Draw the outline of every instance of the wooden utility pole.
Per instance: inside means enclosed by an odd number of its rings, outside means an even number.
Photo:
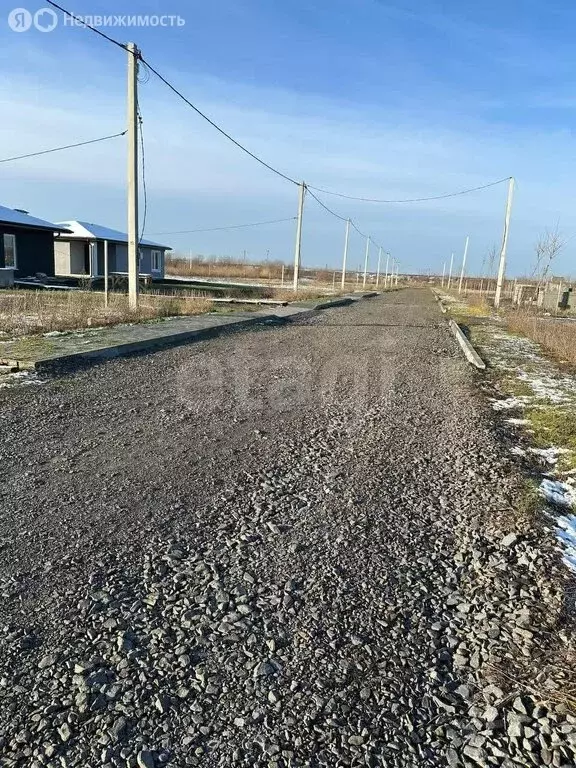
[[[363,288],[365,288],[367,279],[367,273],[368,267],[369,255],[371,240],[370,236],[367,236],[366,247],[364,267],[363,280]]]
[[[349,239],[351,220],[347,219],[346,225],[345,236],[345,241],[343,259],[342,273],[341,282],[341,290],[344,291],[345,289],[345,285],[346,271],[348,251]]]
[[[294,292],[298,292],[299,276],[299,272],[301,260],[301,250],[302,228],[303,211],[306,185],[303,181],[299,186],[299,199],[297,221],[296,240],[294,262],[294,271],[293,288]]]
[[[469,236],[467,236],[465,246],[461,270],[459,285],[459,295],[462,291],[462,287],[464,278],[467,256],[469,243]]]
[[[128,43],[127,47],[128,55],[128,91],[127,95],[128,141],[127,195],[128,199],[128,285],[129,305],[131,309],[136,309],[138,305],[138,275],[139,271],[138,256],[138,117],[137,80],[139,51],[135,43]]]
[[[501,299],[501,295],[505,278],[506,262],[506,256],[512,207],[515,181],[513,176],[509,181],[508,193],[506,207],[505,220],[502,244],[500,258],[496,290],[494,301],[494,307],[499,308]]]

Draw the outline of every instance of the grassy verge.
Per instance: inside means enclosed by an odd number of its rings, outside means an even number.
[[[81,328],[113,325],[129,322],[138,322],[176,315],[195,315],[207,312],[211,309],[211,301],[204,299],[198,299],[152,296],[144,294],[140,296],[138,310],[133,310],[129,307],[127,297],[123,294],[110,294],[108,307],[105,307],[103,294],[84,291],[16,291],[0,291],[0,331],[11,336],[21,336],[38,333],[72,330]]]
[[[557,470],[567,472],[576,468],[576,412],[573,407],[563,407],[556,405],[549,405],[536,408],[525,408],[525,418],[529,420],[532,436],[532,440],[538,448],[546,448],[553,446],[564,448],[572,453],[560,455]]]

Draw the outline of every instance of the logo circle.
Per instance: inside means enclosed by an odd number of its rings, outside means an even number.
[[[58,23],[58,17],[55,11],[49,8],[42,8],[34,14],[34,24],[37,30],[44,32],[50,32],[54,30]]]
[[[29,30],[33,22],[32,14],[26,8],[16,8],[11,11],[8,16],[8,24],[12,31],[19,32],[25,32]]]

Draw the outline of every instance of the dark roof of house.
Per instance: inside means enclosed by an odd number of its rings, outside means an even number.
[[[46,230],[54,232],[63,232],[67,231],[65,227],[40,219],[18,210],[8,208],[0,205],[0,224],[9,224],[14,226]]]

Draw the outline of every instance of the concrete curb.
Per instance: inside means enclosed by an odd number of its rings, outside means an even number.
[[[480,370],[485,370],[486,365],[480,357],[457,323],[453,319],[449,319],[449,327],[460,345],[469,363],[470,363]]]
[[[260,323],[277,322],[283,319],[273,314],[268,314],[249,318],[243,318],[235,322],[228,322],[201,329],[194,329],[154,338],[122,343],[104,347],[36,360],[25,366],[34,370],[45,372],[61,367],[65,368],[74,364],[101,361],[123,356],[166,348],[197,340],[204,340],[218,336],[222,332],[229,329],[237,330],[241,327],[249,327]],[[21,368],[25,365],[21,360]]]
[[[88,350],[53,356],[32,361],[20,360],[17,364],[19,368],[47,372],[80,364],[87,364],[129,355],[161,349],[216,337],[221,333],[228,330],[234,331],[259,325],[288,323],[293,319],[309,316],[322,309],[350,305],[356,300],[370,297],[378,294],[369,294],[353,299],[349,296],[321,302],[306,306],[289,305],[277,308],[275,312],[258,313],[236,320],[222,319],[220,323],[216,322],[208,327],[170,333],[160,336],[121,343]]]
[[[443,314],[447,314],[447,309],[445,305],[443,303],[439,294],[433,289],[431,289],[432,292],[435,298],[438,303],[441,310]]]

